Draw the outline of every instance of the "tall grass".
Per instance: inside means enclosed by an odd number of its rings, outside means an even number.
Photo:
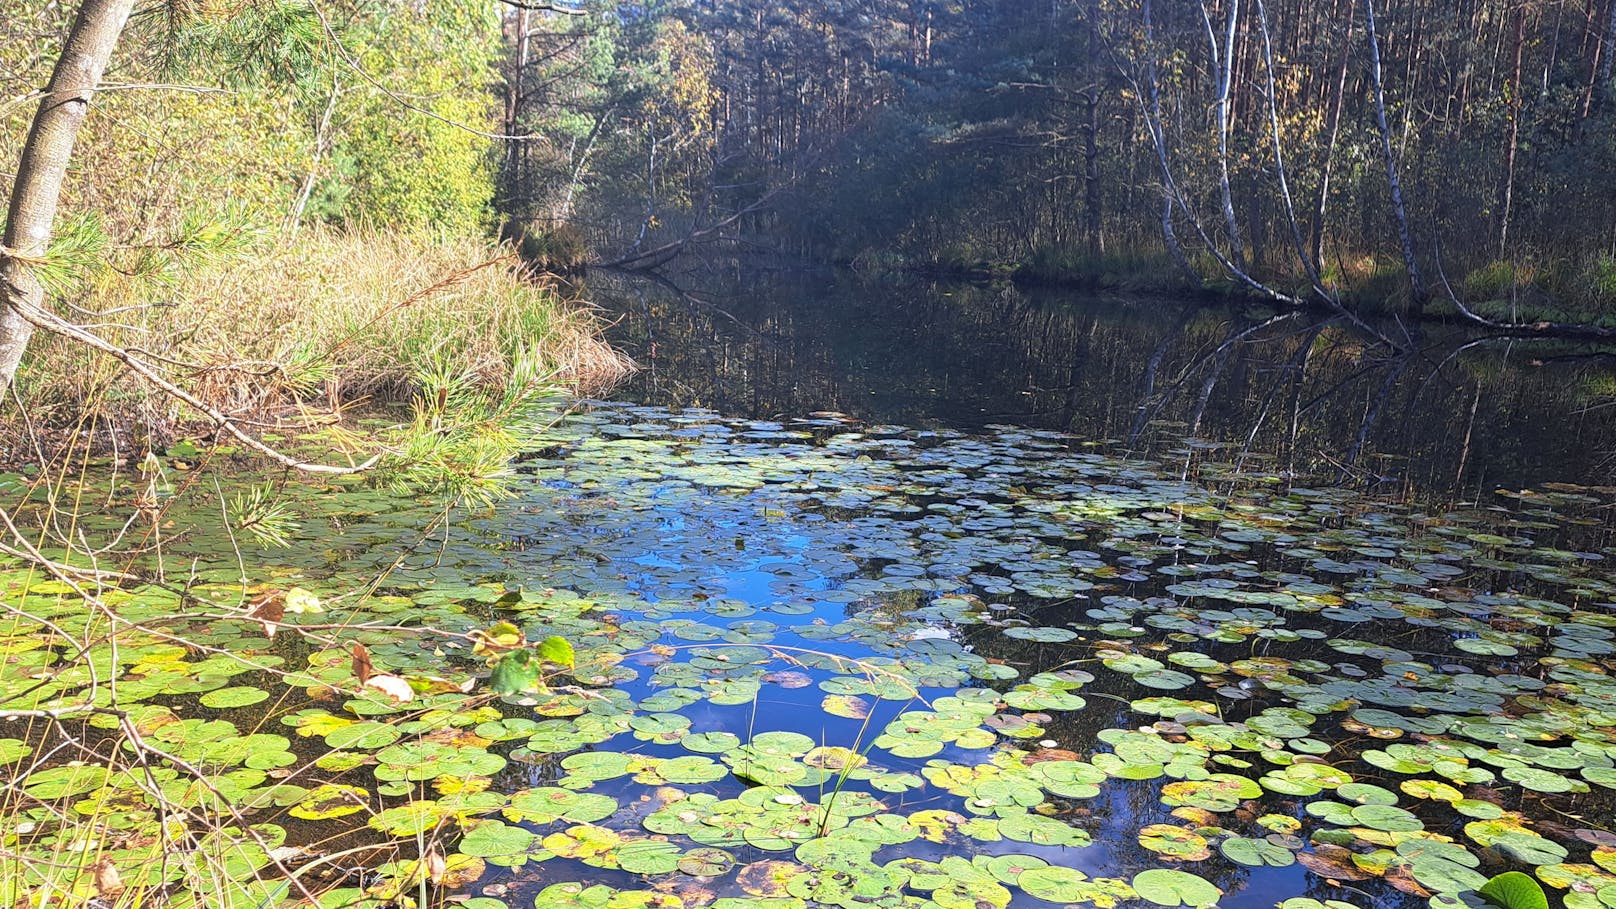
[[[1124,246],[1102,253],[1067,247],[1046,246],[1040,248],[1018,265],[1014,273],[1017,280],[1033,284],[1059,285],[1137,293],[1173,293],[1191,289],[1181,272],[1166,252],[1134,246]]]
[[[163,279],[128,277],[113,267],[89,277],[59,311],[164,368],[168,376],[227,414],[265,419],[301,403],[337,406],[363,400],[382,402],[407,399],[418,390],[416,378],[427,364],[452,362],[492,389],[506,382],[520,361],[537,360],[550,381],[570,390],[589,394],[607,388],[627,374],[629,362],[601,340],[599,316],[586,305],[566,300],[554,286],[524,273],[511,250],[482,241],[396,233],[312,229],[289,240],[256,243],[212,260],[205,257]],[[68,341],[39,334],[19,375],[18,392],[34,425],[69,425],[91,419],[164,436],[179,431],[195,415],[122,369],[120,365]],[[23,419],[12,399],[3,418],[14,428]]]

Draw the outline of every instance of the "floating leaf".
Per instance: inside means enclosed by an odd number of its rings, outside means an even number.
[[[544,837],[543,842],[545,849],[561,857],[577,859],[604,867],[618,867],[615,859],[622,842],[621,835],[609,829],[591,824],[581,824],[569,827],[564,831],[552,833]],[[668,863],[669,871],[676,867],[676,859],[670,859]],[[673,856],[679,851],[674,847]]]
[[[366,809],[370,801],[370,793],[357,787],[337,784],[324,784],[311,791],[298,803],[290,808],[288,813],[295,817],[311,820],[322,820],[341,817],[357,813]]]
[[[821,707],[825,712],[834,716],[852,719],[863,719],[869,715],[870,706],[868,702],[856,696],[840,695],[825,695]]]
[[[393,702],[401,704],[414,700],[415,692],[410,682],[398,676],[387,674],[377,674],[372,676],[364,682],[364,687],[378,691],[390,698]]]
[[[202,695],[199,701],[203,706],[218,709],[240,708],[258,703],[269,698],[270,693],[259,688],[239,686],[217,689]]]
[[[1265,839],[1256,839],[1233,837],[1219,842],[1219,851],[1227,858],[1240,864],[1260,867],[1264,866],[1279,867],[1295,864],[1296,856],[1291,850]]]
[[[1185,861],[1197,861],[1210,857],[1207,838],[1180,826],[1165,824],[1147,825],[1139,831],[1138,838],[1140,845],[1151,851]]]
[[[1087,846],[1092,840],[1086,831],[1054,818],[1022,812],[1001,817],[998,823],[998,833],[1007,839],[1045,846]]]
[[[741,867],[737,876],[737,882],[743,891],[755,897],[766,898],[778,898],[788,896],[788,885],[797,878],[807,873],[808,869],[801,865],[793,862],[767,860],[752,863]]]
[[[580,823],[589,823],[610,817],[618,808],[617,801],[610,796],[576,792],[554,787],[543,787],[519,791],[511,796],[503,812],[507,820],[541,824],[564,820]]]
[[[480,821],[468,831],[457,846],[459,852],[466,855],[494,859],[507,859],[527,855],[537,838],[533,833],[522,828],[506,824],[500,821],[491,819]],[[520,864],[508,861],[503,863]]]
[[[735,860],[733,855],[723,850],[714,848],[697,848],[689,851],[680,856],[677,865],[679,871],[692,876],[701,877],[716,877],[724,874],[734,867]]]
[[[310,614],[323,612],[323,608],[320,598],[305,589],[298,587],[292,587],[286,591],[283,598],[285,614]]]
[[[506,696],[538,692],[542,687],[541,665],[531,650],[519,649],[507,653],[495,664],[488,681],[489,690],[496,695]]]
[[[397,729],[382,723],[366,721],[338,727],[324,736],[326,746],[339,750],[348,749],[371,750],[382,748],[398,740],[401,736]]]
[[[662,840],[632,840],[621,843],[615,851],[616,862],[625,871],[636,874],[653,875],[670,873],[679,869],[681,850],[677,845]],[[570,857],[585,857],[555,850],[558,855]],[[547,847],[552,848],[547,841]]]
[[[1483,886],[1477,889],[1479,893],[1501,909],[1549,909],[1548,900],[1541,886],[1529,876],[1520,872],[1504,872],[1491,879]]]
[[[1152,869],[1140,873],[1133,878],[1132,887],[1140,897],[1162,906],[1170,907],[1185,906],[1196,907],[1214,905],[1222,895],[1222,891],[1214,885],[1202,878],[1186,872],[1169,869]]]
[[[1014,626],[1004,630],[1005,636],[1018,639],[1046,643],[1058,643],[1070,641],[1078,637],[1077,633],[1067,629],[1047,627]]]

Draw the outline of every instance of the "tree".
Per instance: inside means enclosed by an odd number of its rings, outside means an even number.
[[[0,300],[5,305],[0,314],[0,385],[10,386],[37,323],[33,313],[44,307],[44,286],[32,269],[48,254],[63,183],[76,140],[103,74],[133,8],[134,0],[83,0],[48,86],[43,92],[19,161],[10,200],[0,256]]]
[[[47,377],[61,360],[96,364],[93,391],[70,402],[72,419],[108,415],[121,427],[149,431],[154,424],[207,422],[214,431],[284,466],[310,472],[353,473],[379,464],[467,500],[487,495],[513,448],[504,417],[525,410],[553,386],[539,333],[518,327],[564,315],[544,289],[501,286],[500,311],[439,329],[425,343],[399,338],[394,394],[452,385],[456,393],[423,409],[429,429],[396,428],[397,446],[369,437],[390,455],[337,466],[302,461],[264,443],[249,420],[264,415],[263,401],[302,404],[323,390],[340,410],[341,397],[328,382],[340,351],[356,339],[292,337],[274,317],[232,331],[212,323],[259,289],[235,287],[208,297],[206,308],[178,303],[180,274],[246,248],[254,224],[209,220],[211,209],[181,205],[141,205],[142,195],[124,197],[127,209],[166,208],[164,223],[136,217],[111,228],[85,197],[96,198],[78,166],[68,181],[68,162],[79,135],[114,48],[131,20],[133,1],[84,0],[65,34],[20,157],[5,235],[3,320],[4,382],[14,390],[20,363],[36,328],[50,332],[52,361],[34,371]],[[486,258],[370,313],[367,286],[331,316],[364,321],[357,330],[398,328],[387,318],[492,266],[515,285],[509,250],[492,250],[478,233],[487,225],[491,139],[478,118],[489,111],[497,21],[484,7],[417,9],[410,3],[317,6],[304,0],[243,0],[236,6],[172,4],[134,21],[128,72],[157,69],[218,85],[123,83],[119,103],[150,89],[229,96],[224,114],[246,109],[261,117],[239,123],[235,139],[255,149],[292,145],[281,136],[304,114],[315,141],[305,173],[282,168],[278,204],[253,213],[268,222],[295,223],[316,198],[322,178],[348,179],[355,221],[459,232]],[[154,119],[134,122],[131,141],[82,143],[76,161],[133,160],[152,153],[152,132],[186,132],[167,105],[156,103]],[[320,172],[334,144],[337,155],[364,163],[368,178],[407,173],[415,182],[402,187],[366,185],[339,170]],[[198,164],[170,146],[156,153],[135,183],[162,184],[164,163],[183,173]],[[405,232],[361,248],[403,258],[400,248],[429,254],[436,239]],[[151,393],[122,410],[99,411],[102,392],[129,384]],[[343,43],[380,45],[401,34],[415,39],[368,63]],[[64,199],[77,208],[71,230],[53,228]],[[46,43],[19,67],[30,73],[51,59]],[[218,338],[176,355],[174,336]],[[117,287],[117,298],[90,289],[92,274]],[[403,89],[433,96],[405,95],[382,80],[418,76]],[[53,14],[43,1],[22,20],[50,21]],[[270,314],[279,303],[272,293],[251,301]],[[272,260],[283,250],[263,242],[257,252]],[[188,325],[153,313],[184,310]],[[136,444],[163,445],[141,430]],[[406,57],[412,50],[427,58],[412,67]],[[327,232],[324,249],[343,246]],[[354,80],[343,89],[333,70]]]
[[[861,259],[1061,278],[1130,271],[1146,283],[1178,262],[1197,267],[1208,286],[1264,287],[1289,300],[1359,297],[1356,303],[1423,311],[1437,269],[1455,268],[1474,297],[1515,300],[1515,279],[1534,274],[1543,294],[1598,308],[1616,297],[1616,211],[1603,188],[1616,180],[1616,106],[1607,103],[1616,3],[1555,0],[1349,1],[1257,5],[1254,1],[961,0],[948,4],[911,0],[730,0],[649,3],[647,15],[676,17],[713,44],[715,208],[733,214],[758,200],[760,187],[797,186],[736,226],[746,240],[835,260]],[[643,154],[596,158],[595,182],[622,201],[645,163]]]

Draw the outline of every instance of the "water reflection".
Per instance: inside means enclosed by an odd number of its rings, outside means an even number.
[[[1059,429],[1150,457],[1185,451],[1186,435],[1244,451],[1243,466],[1373,486],[1377,492],[1477,496],[1495,487],[1526,487],[1550,482],[1609,483],[1616,457],[1616,355],[1581,345],[1480,337],[1450,326],[1413,327],[1413,351],[1396,355],[1326,314],[1275,313],[1256,307],[1188,307],[1172,300],[1120,298],[986,286],[871,279],[834,271],[768,270],[721,276],[703,272],[660,279],[592,274],[587,293],[618,320],[611,337],[644,367],[624,394],[657,404],[708,406],[725,413],[763,417],[837,410],[866,421],[971,428],[998,422]]]

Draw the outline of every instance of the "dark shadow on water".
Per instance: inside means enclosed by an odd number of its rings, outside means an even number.
[[[1554,482],[1604,485],[1616,469],[1616,355],[1583,345],[1479,337],[1459,327],[1428,324],[1414,333],[1415,349],[1394,355],[1327,314],[1280,313],[1258,307],[1194,307],[1163,299],[1130,299],[994,286],[869,278],[830,270],[767,270],[720,276],[707,271],[663,278],[592,274],[587,295],[617,320],[610,337],[643,367],[620,396],[668,406],[702,405],[723,413],[763,418],[836,410],[866,422],[971,429],[998,422],[1057,429],[1155,459],[1187,452],[1185,437],[1234,448],[1246,469],[1324,478],[1386,493],[1469,498],[1498,487],[1519,488]]]

